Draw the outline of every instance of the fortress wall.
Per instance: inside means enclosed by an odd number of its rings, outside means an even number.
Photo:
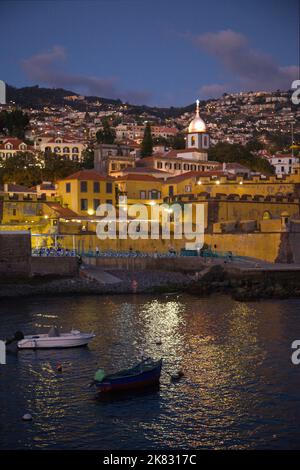
[[[22,278],[30,276],[31,239],[30,232],[22,231],[13,231],[9,232],[0,232],[0,280],[4,280],[7,278]]]

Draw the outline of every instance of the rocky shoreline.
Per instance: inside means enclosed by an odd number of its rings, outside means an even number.
[[[63,278],[36,278],[26,281],[4,282],[0,283],[0,298],[15,298],[42,295],[91,295],[122,294],[138,294],[176,292],[186,292],[194,296],[205,297],[217,293],[231,295],[233,299],[240,301],[253,301],[272,298],[281,299],[300,296],[300,274],[291,276],[291,272],[282,276],[258,273],[257,275],[248,275],[244,273],[233,273],[219,265],[215,265],[203,274],[199,273],[186,273],[167,271],[139,271],[135,272],[121,271],[109,271],[110,273],[118,276],[120,282],[113,284],[104,284],[82,276]]]

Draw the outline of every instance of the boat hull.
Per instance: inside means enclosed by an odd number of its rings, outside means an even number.
[[[95,336],[93,335],[85,335],[85,336],[65,338],[63,337],[52,337],[46,338],[47,337],[34,338],[26,338],[26,337],[22,340],[18,342],[18,349],[49,349],[70,348],[86,346],[90,340]]]
[[[152,386],[158,384],[160,379],[162,363],[161,365],[161,361],[157,366],[150,371],[144,372],[139,375],[131,377],[121,377],[116,379],[110,380],[105,380],[105,379],[101,382],[95,382],[95,385],[98,392],[117,392],[128,391],[136,389],[140,389]]]

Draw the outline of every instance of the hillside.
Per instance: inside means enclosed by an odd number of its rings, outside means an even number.
[[[84,100],[68,101],[64,98],[70,95],[79,96],[79,94],[72,91],[59,88],[44,88],[37,86],[17,88],[7,84],[7,102],[12,101],[23,107],[30,107],[38,109],[47,106],[63,106],[67,104],[75,109],[81,111],[92,110],[99,110],[100,105],[102,110],[108,108],[109,106],[118,107],[122,105],[121,100],[110,99],[94,96],[86,96]],[[170,118],[175,118],[186,112],[191,112],[194,108],[194,104],[184,107],[174,107],[166,108],[154,107],[143,105],[135,105],[127,104],[126,114],[138,115],[149,114],[163,119]]]

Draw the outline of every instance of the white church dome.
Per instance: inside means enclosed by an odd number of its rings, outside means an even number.
[[[206,132],[206,126],[204,122],[200,116],[199,115],[199,100],[197,100],[196,103],[196,114],[195,118],[191,121],[189,125],[188,132],[191,133]]]

